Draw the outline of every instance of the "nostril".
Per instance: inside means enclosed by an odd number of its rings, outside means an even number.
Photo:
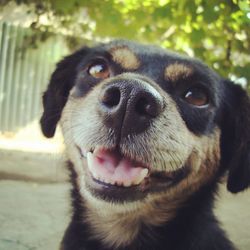
[[[150,105],[146,99],[147,98],[140,98],[137,102],[135,106],[135,110],[138,114],[143,115],[147,115],[148,112],[146,111],[151,108],[149,107]]]
[[[110,108],[113,107],[117,106],[119,104],[121,96],[120,90],[117,88],[111,87],[113,88],[110,88],[103,92],[102,96],[101,97],[101,102],[106,106]]]
[[[156,102],[158,101],[153,99],[151,100],[150,100],[144,97],[141,97],[137,102],[135,106],[135,109],[138,114],[141,115],[153,117],[156,117],[160,112],[161,107],[160,103]]]

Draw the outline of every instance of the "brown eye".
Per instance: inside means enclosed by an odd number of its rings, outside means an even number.
[[[197,106],[204,106],[208,104],[209,102],[208,94],[207,93],[204,89],[196,87],[191,89],[190,89],[185,93],[184,97],[185,101],[189,103],[190,104]]]
[[[109,67],[108,67],[106,63],[102,62],[98,62],[100,63],[92,64],[88,69],[88,73],[95,78],[97,78],[104,79],[109,77],[110,75]]]

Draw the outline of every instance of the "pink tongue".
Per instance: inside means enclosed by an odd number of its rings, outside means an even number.
[[[114,184],[127,186],[139,184],[146,176],[148,172],[148,169],[142,167],[136,166],[134,162],[133,162],[127,158],[123,157],[118,153],[114,151],[109,151],[102,149],[96,149],[93,154],[88,152],[88,166],[90,171],[94,177],[104,182]]]

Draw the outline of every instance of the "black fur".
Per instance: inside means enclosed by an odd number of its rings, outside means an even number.
[[[223,142],[222,150],[226,152],[221,155],[225,157],[222,159],[226,161],[223,163],[229,170],[229,174],[227,186],[228,190],[234,193],[240,192],[249,186],[250,182],[250,134],[249,132],[250,118],[249,114],[250,102],[249,98],[245,91],[239,86],[235,85],[232,82],[226,81],[224,83],[226,87],[225,108],[223,112],[222,125],[222,144]]]
[[[119,248],[119,250],[233,250],[235,249],[232,243],[227,238],[224,232],[219,226],[219,224],[213,213],[214,200],[214,196],[217,192],[218,179],[214,179],[213,182],[208,184],[191,197],[179,210],[175,219],[170,222],[158,227],[152,227],[148,228],[146,225],[142,226],[142,230],[137,239],[128,246]],[[80,204],[81,199],[79,196],[79,191],[75,181],[76,173],[75,173],[71,162],[68,162],[68,166],[71,173],[71,180],[73,184],[72,195],[74,212],[72,217],[72,221],[68,227],[63,240],[63,245],[65,250],[94,250],[98,249],[103,250],[112,250],[112,248],[107,248],[100,242],[96,240],[91,240],[91,234],[87,224],[80,222],[82,219],[80,214],[84,214],[84,210]]]
[[[43,98],[44,113],[43,114],[40,121],[43,134],[48,138],[53,137],[55,132],[57,123],[60,119],[62,110],[67,100],[70,90],[73,86],[75,81],[77,67],[80,62],[84,56],[87,50],[84,48],[69,56],[65,57],[62,61],[58,63],[56,69],[52,75],[47,91],[44,93]]]
[[[229,173],[227,187],[233,194],[243,190],[250,185],[250,118],[249,114],[250,104],[249,98],[244,90],[240,87],[227,80],[222,79],[198,61],[173,54],[169,55],[163,64],[160,60],[164,57],[159,53],[159,61],[154,62],[155,70],[148,70],[147,67],[138,70],[140,74],[149,76],[175,99],[175,90],[171,88],[171,84],[166,86],[156,70],[165,67],[167,61],[187,63],[197,68],[199,75],[195,75],[199,79],[206,79],[211,92],[215,92],[213,103],[214,107],[213,111],[195,111],[201,113],[192,114],[188,108],[176,99],[177,104],[187,127],[197,135],[210,133],[218,125],[221,130],[221,161],[220,168],[216,177],[194,194],[178,209],[177,214],[173,220],[157,227],[148,227],[144,225],[137,238],[128,246],[119,248],[119,250],[212,250],[230,250],[235,249],[221,229],[213,213],[214,198],[220,178],[228,169]],[[104,53],[101,46],[94,49],[85,48],[77,52],[61,61],[52,75],[48,88],[43,97],[44,113],[41,119],[41,127],[45,136],[50,137],[54,135],[57,123],[60,119],[62,110],[67,100],[70,89],[75,85],[79,85],[79,93],[84,97],[98,82],[89,81],[87,86],[82,84],[79,70],[86,64],[87,58],[96,53]],[[82,221],[85,207],[80,204],[82,202],[76,182],[76,173],[71,162],[68,162],[73,187],[72,192],[72,202],[73,210],[72,221],[64,236],[62,250],[112,250],[97,240],[92,239],[88,224]],[[139,59],[150,67],[151,56],[146,54]],[[114,66],[119,72],[119,66]],[[219,81],[219,86],[213,83]]]

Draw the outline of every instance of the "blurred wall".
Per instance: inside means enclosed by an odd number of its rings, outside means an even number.
[[[41,112],[41,96],[48,83],[50,74],[53,70],[57,61],[68,52],[62,37],[54,37],[43,42],[39,42],[36,48],[27,47],[27,37],[32,33],[31,29],[26,28],[19,26],[15,26],[7,22],[0,22],[0,132],[15,132],[24,127],[40,116]]]

